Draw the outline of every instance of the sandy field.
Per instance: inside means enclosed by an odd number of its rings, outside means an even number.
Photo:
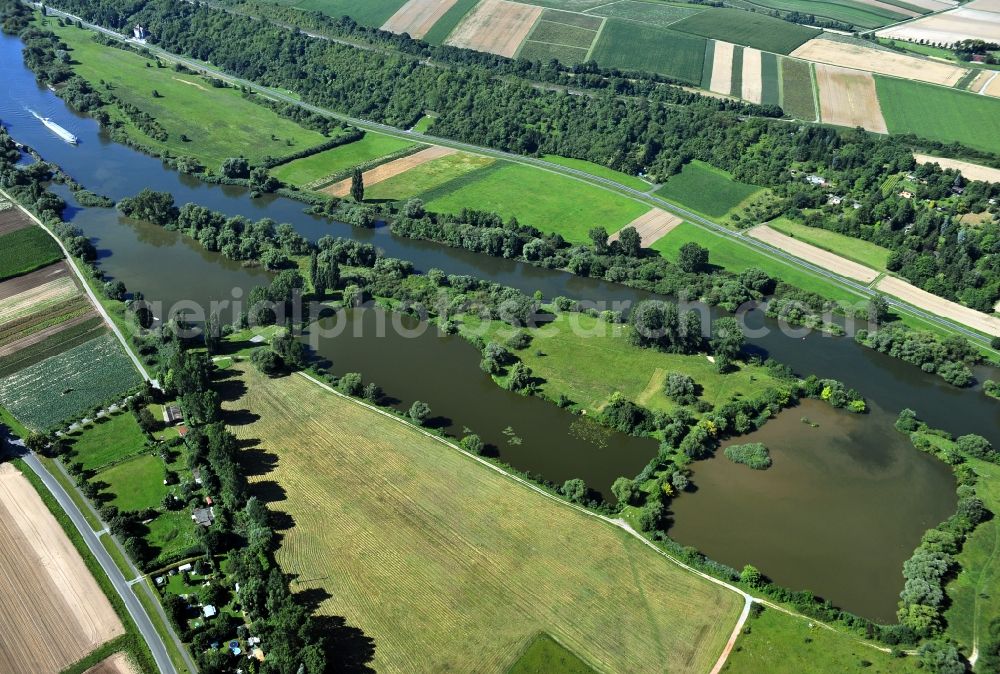
[[[1000,75],[994,75],[988,82],[983,85],[979,93],[995,97],[1000,97]]]
[[[642,247],[647,247],[670,232],[682,222],[681,218],[659,208],[654,208],[629,223],[624,227],[634,227],[640,235]],[[620,230],[609,237],[609,242],[616,241],[620,235]]]
[[[458,0],[409,0],[382,25],[380,29],[399,34],[407,33],[414,38],[423,38],[435,23],[455,4]]]
[[[923,15],[918,12],[877,0],[858,0],[859,3],[872,7],[890,11],[897,14],[911,18]],[[938,9],[944,9],[947,5],[941,5]]]
[[[815,68],[818,86],[822,122],[848,127],[860,126],[870,131],[881,133],[889,133],[880,106],[873,76],[869,73],[817,63]]]
[[[732,63],[734,51],[734,44],[721,41],[716,41],[714,49],[712,72],[709,89],[714,92],[727,95],[731,94],[732,67]]]
[[[955,169],[959,170],[964,177],[969,180],[974,180],[1000,183],[1000,169],[988,167],[960,160],[936,157],[924,154],[914,153],[914,157],[917,162],[922,164],[931,163],[938,163],[942,168]]]
[[[0,212],[0,236],[26,227],[32,224],[31,221],[24,216],[18,208],[12,208],[5,211]]]
[[[56,674],[103,643],[124,633],[124,629],[113,608],[86,567],[81,557],[28,481],[9,463],[0,466],[0,614],[0,657],[5,674]]]
[[[742,72],[742,86],[741,97],[744,99],[754,103],[760,103],[762,95],[762,73],[761,52],[755,48],[745,47],[743,51]]]
[[[364,186],[368,187],[393,177],[429,161],[457,153],[453,149],[437,146],[431,146],[417,153],[383,164],[363,173]],[[352,179],[348,178],[321,190],[321,192],[332,196],[342,197],[350,194]]]
[[[965,39],[980,39],[990,42],[1000,42],[1000,8],[984,11],[986,5],[974,9],[969,6],[963,7],[908,23],[878,31],[877,36],[914,41],[926,40],[932,43],[950,44]],[[989,6],[1000,3],[993,1]]]
[[[110,656],[93,667],[87,670],[83,674],[138,674],[137,670],[133,665],[125,653],[118,652]]]
[[[512,58],[542,12],[543,8],[502,0],[482,0],[470,13],[465,16],[446,41],[448,45],[492,53]]]
[[[878,271],[846,259],[835,254],[781,233],[766,225],[760,225],[747,231],[748,235],[795,256],[801,259],[845,277],[868,283],[876,279],[879,275]]]
[[[820,38],[815,38],[802,45],[792,52],[791,56],[816,62],[890,75],[913,80],[952,86],[964,75],[966,69],[957,66],[877,49],[827,40]]]
[[[1000,319],[937,296],[921,289],[901,279],[887,275],[876,286],[878,290],[906,301],[918,307],[985,333],[995,336],[1000,336]]]

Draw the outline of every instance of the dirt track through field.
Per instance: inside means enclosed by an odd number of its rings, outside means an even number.
[[[414,38],[423,38],[433,26],[449,9],[456,4],[457,0],[409,0],[382,25],[380,29],[398,34],[407,33]]]
[[[818,87],[822,122],[847,127],[860,126],[870,131],[881,133],[888,133],[877,95],[874,79],[870,73],[816,63],[815,68]]]
[[[877,289],[885,293],[904,300],[927,311],[952,320],[993,336],[1000,336],[1000,319],[988,315],[932,294],[896,277],[886,276],[876,285]]]
[[[924,154],[914,153],[914,157],[917,162],[922,164],[931,163],[938,163],[942,168],[959,170],[966,179],[979,181],[1000,183],[1000,169],[988,167],[964,161],[953,159],[935,157]]]
[[[467,14],[447,39],[446,44],[495,54],[507,57],[513,57],[535,23],[543,12],[543,8],[502,0],[482,0],[471,12]]]
[[[715,41],[712,70],[709,89],[714,92],[727,95],[731,94],[732,68],[732,64],[735,45],[731,43],[720,41]]]
[[[875,280],[879,275],[878,271],[844,258],[840,256],[779,232],[767,225],[760,225],[747,231],[747,235],[789,253],[794,256],[845,277],[869,283]]]
[[[439,146],[431,146],[426,149],[411,155],[383,164],[363,173],[364,186],[368,187],[398,175],[432,160],[455,154],[456,150]],[[332,196],[343,197],[350,193],[352,179],[348,178],[321,190],[321,192]]]
[[[821,38],[813,38],[792,52],[791,56],[821,63],[889,75],[948,86],[953,86],[965,73],[967,69],[940,62],[857,45],[838,42]]]
[[[979,39],[989,42],[1000,42],[1000,8],[985,11],[986,5],[982,5],[976,8],[967,5],[944,13],[931,16],[908,23],[878,31],[876,35],[913,41],[925,40],[933,44],[950,44],[966,39]]]
[[[741,97],[744,99],[754,103],[760,103],[762,95],[762,55],[760,51],[746,46],[743,51],[742,72],[742,88]]]
[[[62,529],[25,477],[9,463],[0,466],[0,635],[0,658],[5,674],[55,674],[107,641],[124,633],[124,629],[114,610]]]
[[[681,223],[682,219],[668,212],[657,208],[654,208],[629,223],[624,227],[634,227],[640,235],[642,247],[648,247],[671,231]],[[609,242],[618,240],[621,229],[609,237]]]

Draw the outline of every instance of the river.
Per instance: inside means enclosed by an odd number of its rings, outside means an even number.
[[[948,469],[902,444],[906,438],[893,436],[891,421],[902,407],[911,407],[930,424],[958,433],[979,432],[1000,446],[1000,406],[976,388],[959,390],[913,366],[855,344],[852,340],[818,335],[786,337],[773,322],[757,315],[751,323],[769,328],[768,334],[750,339],[751,345],[802,372],[840,379],[876,403],[872,414],[845,422],[862,425],[853,435],[830,435],[839,424],[825,423],[815,430],[803,424],[778,423],[796,411],[771,422],[791,447],[823,443],[841,447],[844,461],[817,461],[807,453],[791,451],[770,472],[742,474],[730,482],[723,478],[725,458],[696,464],[697,491],[675,501],[673,537],[735,567],[754,560],[777,582],[811,590],[863,615],[890,621],[901,582],[900,565],[919,541],[919,532],[954,512],[954,487]],[[312,240],[326,234],[371,242],[390,255],[413,261],[419,270],[438,268],[453,274],[470,274],[550,297],[561,295],[598,302],[634,302],[650,295],[619,285],[398,237],[384,228],[365,230],[305,214],[301,203],[281,197],[251,199],[243,188],[208,185],[165,168],[161,162],[108,139],[90,118],[73,113],[23,66],[18,39],[0,35],[0,57],[8,95],[0,101],[0,118],[17,140],[27,143],[93,191],[115,198],[133,195],[146,187],[173,193],[178,203],[193,202],[228,213],[289,223]],[[501,459],[556,482],[579,476],[604,494],[615,477],[635,474],[655,451],[655,443],[612,434],[599,441],[571,415],[542,401],[501,391],[477,368],[478,353],[460,339],[428,336],[413,340],[331,339],[320,348],[337,372],[359,371],[407,407],[415,398],[427,401],[446,427],[458,435],[467,427],[498,447]],[[212,254],[178,234],[121,217],[112,209],[83,209],[72,206],[66,216],[96,242],[103,271],[168,307],[184,301],[206,305],[263,282],[267,275]],[[873,536],[860,573],[848,550],[859,527],[872,531],[869,513],[882,513],[899,536]],[[812,499],[793,483],[802,477],[837,496],[837,485],[851,481],[852,509],[834,508],[832,501]],[[904,508],[885,509],[887,499],[914,482],[924,485],[923,499]],[[65,144],[30,115],[29,108],[50,117],[80,138],[78,146]],[[759,498],[760,488],[777,480],[783,485],[772,500]],[[826,550],[822,558],[803,563],[801,549]],[[745,537],[768,542],[750,547]],[[838,518],[838,527],[826,526],[830,518]],[[741,517],[729,516],[736,503]],[[856,480],[857,470],[871,479]]]

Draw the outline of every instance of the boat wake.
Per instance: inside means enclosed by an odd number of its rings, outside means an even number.
[[[74,145],[78,143],[78,138],[68,130],[46,117],[43,117],[33,110],[25,108],[45,126],[67,143],[74,144]]]

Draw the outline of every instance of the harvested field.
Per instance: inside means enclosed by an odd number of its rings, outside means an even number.
[[[973,0],[973,1],[964,6],[970,9],[993,12],[1000,12],[1000,0]]]
[[[759,50],[747,47],[743,51],[741,93],[742,98],[751,102],[760,104],[762,97],[762,54]]]
[[[875,8],[887,11],[895,14],[899,14],[911,18],[920,16],[924,13],[916,11],[901,6],[883,2],[880,0],[857,0],[857,2]]]
[[[969,162],[953,159],[934,157],[926,154],[914,153],[914,157],[917,162],[922,164],[931,163],[938,163],[942,168],[959,170],[964,177],[968,180],[976,180],[980,181],[1000,183],[1000,169],[980,165]]]
[[[439,146],[432,146],[426,149],[409,156],[381,165],[363,173],[363,179],[366,187],[379,183],[427,162],[456,153],[456,150]],[[322,193],[333,196],[342,197],[349,194],[352,180],[348,178],[321,190]]]
[[[886,276],[876,285],[877,289],[939,316],[945,317],[984,333],[994,336],[1000,336],[1000,319],[964,306],[930,293],[896,277]]]
[[[870,131],[881,133],[889,133],[882,112],[873,77],[870,73],[816,63],[815,69],[819,91],[819,97],[822,122],[847,127],[860,126]]]
[[[869,283],[875,280],[879,275],[878,271],[854,262],[835,254],[781,233],[766,225],[761,225],[746,231],[748,235],[794,256],[845,277]]]
[[[134,666],[126,654],[119,652],[103,660],[93,667],[87,670],[83,674],[140,674]]]
[[[810,61],[900,77],[906,79],[951,86],[957,83],[965,73],[967,69],[958,66],[918,57],[820,38],[816,38],[806,43],[792,52],[792,56]]]
[[[0,236],[32,225],[32,222],[16,207],[4,211],[0,211]]]
[[[543,13],[543,8],[502,0],[482,0],[459,24],[447,39],[445,44],[496,54],[507,57],[513,57],[536,21]]]
[[[654,208],[626,225],[635,228],[640,235],[642,247],[647,248],[653,243],[670,232],[683,221],[680,217],[658,208]],[[609,241],[617,240],[621,230],[609,236]]]
[[[455,4],[457,0],[409,0],[382,25],[380,29],[399,34],[407,33],[414,38],[423,38],[438,20]]]
[[[288,514],[295,526],[283,531],[277,558],[284,572],[298,574],[297,591],[324,590],[319,614],[342,616],[376,643],[370,667],[379,672],[505,672],[539,632],[545,632],[600,671],[639,672],[647,671],[704,672],[717,660],[742,604],[739,596],[677,567],[628,534],[543,495],[399,421],[327,392],[300,375],[271,380],[248,367],[236,372],[247,384],[244,398],[224,405],[231,409],[252,408],[260,419],[232,429],[239,437],[258,439],[260,449],[278,456],[273,471],[252,479],[266,487],[277,483],[285,496],[272,506]]]
[[[932,11],[939,11],[956,6],[957,3],[951,0],[906,0],[907,4]],[[997,6],[1000,7],[1000,0],[975,0],[970,6],[976,5],[980,2],[989,3],[997,3]]]
[[[967,6],[878,31],[877,36],[919,42],[923,40],[928,43],[949,45],[965,39],[978,39],[993,43],[1000,42],[1000,8],[990,11]]]
[[[715,41],[713,60],[709,90],[714,92],[729,95],[731,88],[733,54],[735,45],[731,43],[722,41]]]
[[[3,576],[0,592],[0,657],[6,674],[56,674],[107,641],[124,634],[124,628],[110,603],[88,570],[76,549],[25,477],[10,464],[1,464],[0,469],[0,572]]]
[[[68,270],[64,262],[61,261],[38,270],[15,278],[0,282],[0,300],[5,300],[36,287],[44,283],[68,276]]]
[[[989,81],[982,86],[979,93],[994,97],[1000,97],[1000,75],[994,73],[991,77]]]

